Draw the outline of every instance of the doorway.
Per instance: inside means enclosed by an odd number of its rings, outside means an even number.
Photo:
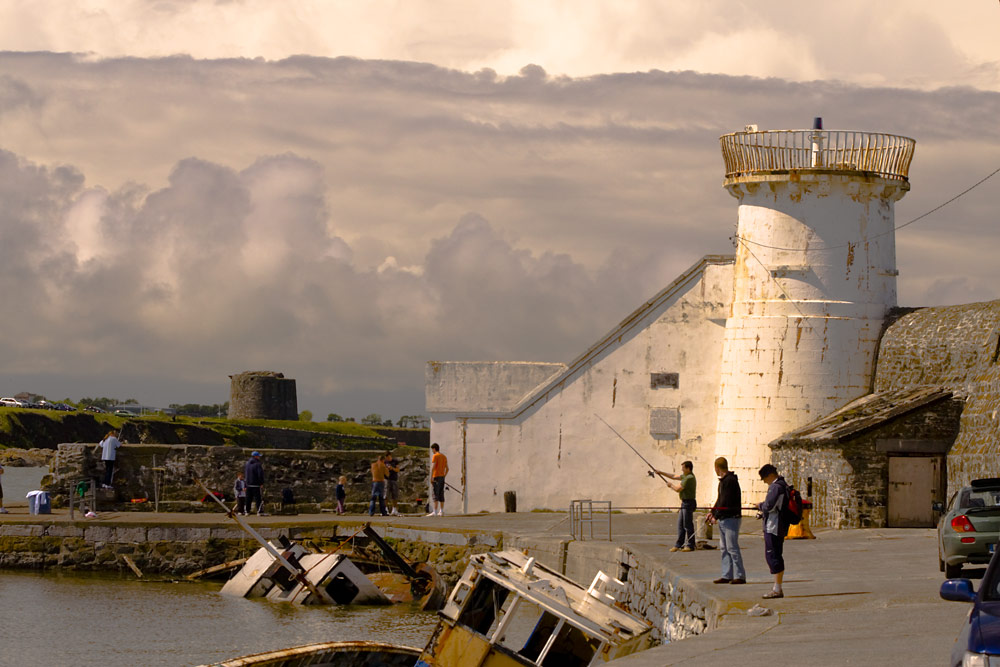
[[[888,527],[935,527],[935,518],[931,502],[940,498],[943,485],[943,456],[889,456],[888,461],[889,487],[888,492]]]

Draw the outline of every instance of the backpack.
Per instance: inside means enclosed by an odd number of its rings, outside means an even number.
[[[802,517],[803,507],[803,501],[800,492],[791,485],[787,485],[787,501],[786,506],[781,510],[783,519],[790,525],[796,525],[800,523]]]

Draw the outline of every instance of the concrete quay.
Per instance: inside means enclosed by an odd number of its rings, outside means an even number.
[[[938,572],[934,530],[922,529],[813,530],[819,539],[786,542],[785,599],[764,601],[759,597],[770,589],[771,578],[764,562],[760,522],[744,518],[741,544],[748,577],[746,586],[716,585],[710,582],[719,575],[719,553],[716,549],[669,553],[675,538],[675,514],[613,514],[613,540],[572,541],[565,513],[522,513],[465,515],[384,517],[315,515],[252,517],[250,523],[266,532],[287,527],[332,529],[338,535],[348,534],[369,520],[390,535],[441,544],[474,541],[484,545],[501,541],[505,548],[523,548],[546,564],[587,585],[598,569],[620,576],[623,562],[630,564],[631,586],[668,586],[680,591],[684,607],[702,609],[708,628],[701,634],[616,661],[624,667],[648,667],[679,664],[710,665],[773,666],[776,661],[810,665],[881,664],[944,665],[969,607],[941,600],[937,594],[943,576]],[[32,516],[16,505],[8,515],[0,515],[0,533],[29,535],[32,526],[120,527],[157,525],[228,530],[236,526],[218,514],[171,514],[144,512],[103,513],[96,519],[70,521],[67,511],[57,510],[51,515]],[[752,617],[745,612],[758,603],[774,612],[770,616]],[[644,612],[667,621],[673,613],[661,606]]]

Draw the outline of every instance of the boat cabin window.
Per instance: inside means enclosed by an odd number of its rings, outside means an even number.
[[[600,640],[589,638],[579,630],[564,622],[556,615],[525,599],[510,596],[501,609],[502,616],[496,626],[503,625],[500,634],[493,640],[496,645],[537,665],[561,667],[584,667],[590,663],[600,645]],[[503,620],[509,614],[509,620]]]
[[[491,636],[496,627],[496,622],[500,614],[501,609],[509,595],[509,590],[484,577],[480,577],[456,621],[482,635]]]
[[[598,639],[589,637],[577,628],[565,623],[559,628],[559,618],[549,613],[543,613],[535,627],[531,636],[519,653],[539,665],[564,667],[584,667],[590,663],[601,644]],[[552,644],[543,656],[542,653],[553,634]]]
[[[360,589],[342,572],[338,572],[335,576],[330,578],[325,588],[326,591],[335,602],[339,604],[348,604],[356,598]]]

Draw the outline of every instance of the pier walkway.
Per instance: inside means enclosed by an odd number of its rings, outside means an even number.
[[[673,581],[681,581],[690,600],[714,611],[719,618],[718,627],[699,636],[656,648],[615,662],[623,667],[651,667],[665,665],[737,665],[751,667],[788,663],[817,666],[859,664],[945,665],[953,642],[969,609],[967,605],[942,601],[937,594],[943,576],[938,570],[934,530],[926,529],[813,530],[819,539],[786,542],[785,599],[763,601],[760,596],[770,589],[771,578],[765,566],[759,520],[744,519],[741,543],[748,576],[747,586],[715,585],[710,582],[719,575],[719,551],[669,552],[675,538],[675,515],[662,513],[614,515],[613,540],[571,541],[565,513],[449,515],[442,517],[372,517],[373,525],[414,535],[448,533],[503,535],[503,544],[538,551],[540,561],[550,564],[545,556],[561,548],[567,573],[586,584],[594,573],[585,571],[592,563],[611,562],[623,547],[636,557],[651,563]],[[233,527],[221,514],[172,514],[144,512],[108,512],[89,520],[77,516],[75,523],[115,525],[144,524]],[[339,531],[370,521],[366,515],[312,515],[251,517],[251,523],[262,527],[336,525]],[[52,515],[30,516],[21,503],[15,503],[10,514],[0,515],[0,528],[12,529],[11,525],[71,523],[66,510],[55,510]],[[774,611],[770,616],[750,617],[745,612],[758,603]]]

